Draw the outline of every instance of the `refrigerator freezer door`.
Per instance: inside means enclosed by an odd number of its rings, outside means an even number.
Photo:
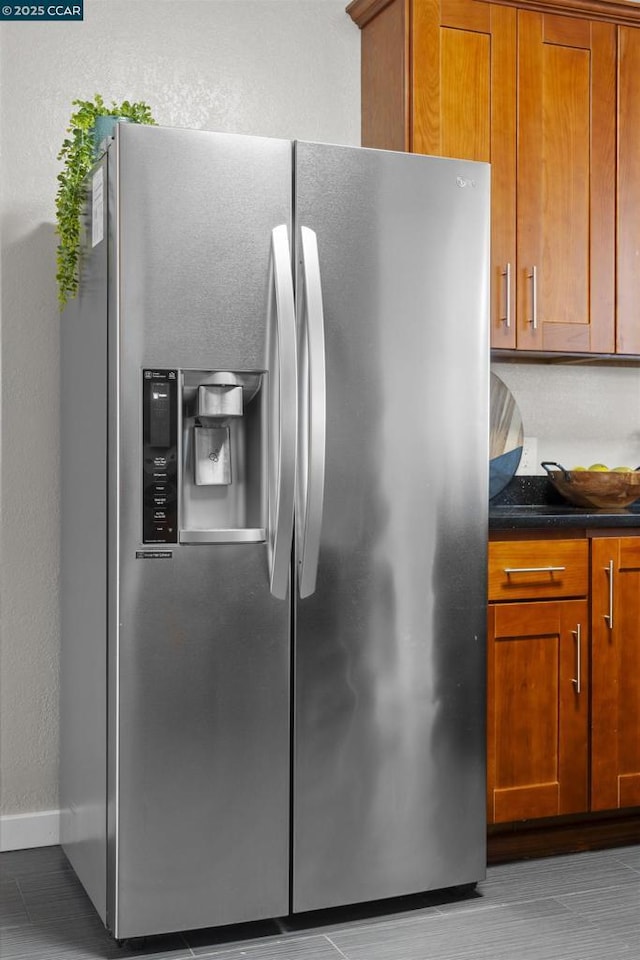
[[[153,550],[141,543],[141,379],[143,369],[175,371],[178,379],[190,370],[268,373],[267,317],[269,312],[272,229],[291,220],[291,143],[121,124],[118,134],[118,231],[119,297],[112,306],[110,335],[120,378],[110,408],[117,413],[116,449],[112,451],[113,489],[118,491],[111,542],[112,577],[117,577],[118,592],[111,609],[110,756],[110,924],[117,938],[252,920],[288,912],[290,604],[270,595],[267,543],[172,543]],[[200,487],[201,496],[224,496],[227,486]]]
[[[301,272],[301,226],[316,232],[321,269],[326,341],[326,473],[316,592],[296,602],[294,741],[293,910],[303,911],[478,881],[485,870],[485,574],[487,517],[489,168],[485,165],[384,152],[298,143],[296,149],[297,266]]]

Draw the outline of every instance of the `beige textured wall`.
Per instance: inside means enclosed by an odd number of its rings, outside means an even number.
[[[525,437],[534,437],[537,441],[537,462],[532,474],[545,475],[539,462],[546,460],[559,462],[568,468],[600,462],[610,466],[629,466],[634,468],[640,465],[640,366],[619,366],[614,364],[552,363],[503,363],[492,364],[492,370],[509,387],[515,398],[522,417]]]
[[[58,467],[59,327],[55,282],[54,200],[58,167],[56,159],[74,99],[102,92],[106,99],[147,99],[160,124],[355,144],[359,143],[359,30],[345,14],[343,0],[85,0],[84,23],[4,23],[0,29],[0,88],[2,256],[2,503],[0,716],[1,814],[14,814],[58,808],[58,605],[59,471]]]

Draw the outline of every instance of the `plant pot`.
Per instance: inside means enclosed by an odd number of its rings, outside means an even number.
[[[94,144],[93,151],[95,160],[103,153],[101,146],[103,141],[108,138],[113,137],[115,133],[115,125],[120,122],[127,123],[133,122],[128,118],[115,115],[105,115],[96,117],[92,131]]]

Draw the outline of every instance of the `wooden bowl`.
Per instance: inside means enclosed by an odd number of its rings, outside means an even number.
[[[557,463],[543,461],[542,466],[546,471],[551,482],[558,492],[573,504],[583,507],[594,507],[599,509],[624,508],[640,498],[640,471],[627,472],[607,471],[569,471]],[[552,471],[549,467],[558,468]]]

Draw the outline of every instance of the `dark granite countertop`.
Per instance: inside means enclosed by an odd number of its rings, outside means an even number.
[[[640,534],[640,500],[625,509],[603,509],[575,507],[563,499],[552,486],[546,477],[514,477],[504,490],[489,502],[489,530],[509,530],[543,528],[563,529],[574,528],[637,528]]]

